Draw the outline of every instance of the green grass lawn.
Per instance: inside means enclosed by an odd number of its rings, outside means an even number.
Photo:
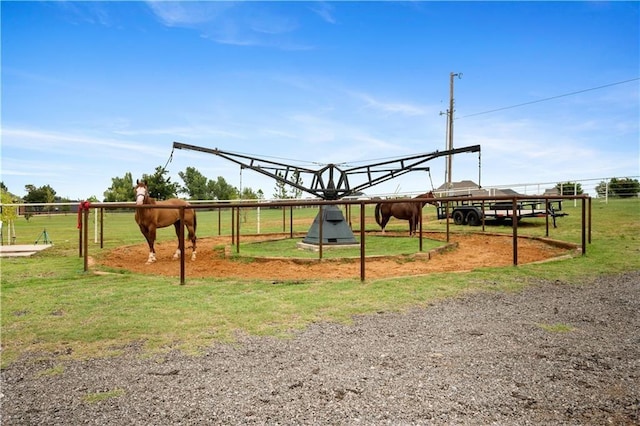
[[[295,258],[318,258],[319,254],[315,251],[300,249],[296,245],[303,242],[303,238],[281,238],[269,241],[248,243],[241,243],[238,257],[250,257],[270,258],[274,257]],[[365,236],[366,245],[365,256],[398,256],[415,254],[419,249],[419,242],[417,238],[405,237],[377,236]],[[334,246],[323,249],[323,258],[360,258],[359,236],[356,236],[357,244],[345,246]],[[423,238],[423,251],[428,251],[443,245],[442,241]]]
[[[436,299],[470,291],[510,291],[528,285],[532,277],[552,280],[570,285],[582,284],[599,275],[640,269],[640,199],[612,200],[607,203],[593,199],[592,240],[585,256],[550,263],[501,268],[485,268],[472,272],[367,281],[358,280],[282,282],[223,279],[187,279],[187,286],[178,286],[173,278],[129,273],[98,275],[83,272],[83,259],[78,256],[78,233],[75,214],[34,216],[28,221],[20,217],[15,223],[17,244],[33,244],[45,228],[54,246],[30,258],[2,258],[0,264],[2,353],[2,365],[6,366],[24,354],[78,358],[116,355],[131,345],[140,345],[145,354],[177,348],[194,353],[217,342],[234,340],[236,332],[285,336],[316,321],[349,322],[354,315],[385,311],[399,311],[427,304]],[[130,212],[110,212],[104,215],[105,247],[102,251],[93,238],[93,221],[91,225],[89,251],[93,256],[122,245],[145,243]],[[289,210],[261,208],[260,213],[248,209],[240,213],[242,234],[256,234],[259,226],[261,233],[289,232]],[[580,223],[581,205],[565,202],[564,209],[570,215],[558,219],[558,227],[550,230],[550,238],[577,243],[581,241]],[[230,212],[198,212],[198,237],[230,235]],[[293,210],[295,232],[306,232],[317,211],[311,208]],[[545,236],[544,218],[522,221],[518,230],[519,235]],[[435,208],[425,207],[425,230],[445,231],[444,221],[435,220]],[[383,250],[388,241],[375,250],[375,238],[367,236],[367,255]],[[377,230],[371,207],[367,212],[365,230]],[[391,221],[388,229],[408,232],[407,222]],[[511,225],[487,226],[487,231],[511,233]],[[159,240],[175,239],[173,228],[159,231]],[[353,207],[351,219],[354,229],[359,228],[359,207]],[[455,232],[479,232],[483,229],[450,225]],[[409,238],[397,238],[395,250],[412,251],[403,245]],[[241,245],[242,254],[252,249]]]

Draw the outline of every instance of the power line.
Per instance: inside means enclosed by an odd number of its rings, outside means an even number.
[[[456,118],[458,119],[465,118],[506,110],[533,104],[547,101],[570,96],[578,94],[596,90],[613,86],[627,83],[635,81],[640,80],[640,77],[622,81],[608,84],[587,89],[581,90],[559,95],[533,101],[531,101],[514,105],[490,110],[471,114]]]

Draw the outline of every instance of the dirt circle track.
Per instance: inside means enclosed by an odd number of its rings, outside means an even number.
[[[230,244],[230,237],[205,237],[198,240],[197,260],[191,261],[188,256],[185,264],[186,276],[190,278],[216,277],[221,278],[282,280],[335,279],[360,278],[360,259],[324,259],[320,261],[302,261],[294,259],[257,259],[252,262],[244,262],[227,258],[219,247]],[[449,243],[451,248],[437,253],[409,258],[404,257],[366,258],[365,277],[369,279],[410,276],[439,272],[467,271],[485,267],[500,267],[513,265],[513,238],[509,235],[481,234],[451,234]],[[172,276],[180,276],[179,261],[171,259],[177,245],[175,241],[156,243],[157,262],[147,265],[148,248],[146,243],[116,248],[101,256],[97,263],[106,267],[131,271],[136,273]],[[551,241],[521,237],[518,240],[518,265],[549,260],[577,252],[575,248],[567,244],[556,244]],[[242,236],[243,242],[269,239],[273,236]],[[442,233],[430,233],[427,238],[441,240],[446,246],[446,235]]]

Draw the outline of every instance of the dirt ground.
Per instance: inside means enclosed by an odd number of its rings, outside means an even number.
[[[404,257],[366,258],[365,277],[369,279],[418,275],[437,272],[467,271],[483,267],[497,267],[513,265],[513,240],[511,236],[498,236],[494,234],[451,234],[448,247],[446,241],[446,235],[442,233],[430,233],[425,237],[442,241],[442,247],[449,249],[420,254],[410,259]],[[199,239],[197,243],[197,259],[192,261],[187,257],[186,265],[186,278],[219,277],[242,279],[271,279],[286,280],[313,279],[343,279],[360,277],[360,259],[336,260],[324,259],[320,262],[316,260],[258,259],[261,267],[250,267],[246,263],[230,259],[219,247],[230,244],[231,240],[227,237]],[[150,273],[171,276],[180,276],[180,263],[172,258],[177,242],[171,241],[156,244],[157,262],[147,266],[148,247],[146,243],[133,246],[120,247],[99,258],[98,263],[112,268],[128,270],[139,273]],[[544,261],[576,252],[574,248],[556,245],[552,242],[520,237],[518,241],[518,265]],[[262,240],[273,237],[241,236],[242,242],[253,240]],[[398,234],[387,232],[390,238]],[[186,249],[189,257],[192,250]]]

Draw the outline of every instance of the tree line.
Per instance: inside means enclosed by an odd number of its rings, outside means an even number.
[[[264,199],[264,193],[260,189],[256,191],[249,187],[240,189],[230,184],[221,175],[214,179],[210,179],[193,167],[189,167],[178,173],[182,183],[172,182],[166,170],[159,165],[152,174],[142,174],[142,180],[146,181],[150,196],[159,200],[181,197],[193,200],[211,200]],[[71,200],[58,196],[53,188],[49,184],[38,187],[32,184],[25,185],[25,197],[18,197],[12,194],[3,182],[0,182],[1,204],[25,203],[30,204],[55,203],[71,203],[80,200]],[[135,201],[134,180],[131,172],[127,172],[123,177],[111,177],[111,186],[103,192],[103,202],[124,202]],[[299,198],[302,191],[277,180],[272,198],[282,199],[289,198]],[[32,210],[36,212],[51,211],[49,207],[38,207],[34,206]],[[302,180],[299,175],[295,175],[293,181],[302,186]],[[87,200],[95,202],[99,201],[98,197],[92,196]],[[62,207],[63,211],[69,211],[69,206]]]
[[[231,185],[221,176],[216,179],[209,179],[193,167],[187,167],[185,171],[177,173],[182,180],[183,184],[172,182],[166,171],[159,165],[152,174],[143,174],[142,179],[146,180],[151,196],[159,200],[177,197],[181,194],[192,200],[223,200],[246,199],[263,199],[264,195],[261,190],[255,191],[248,187],[241,190]],[[25,185],[26,195],[21,198],[13,195],[2,181],[0,184],[1,204],[30,203],[68,203],[78,201],[59,197],[50,185],[45,185],[40,187],[30,184]],[[638,179],[624,178],[613,178],[607,182],[602,180],[595,188],[598,197],[628,198],[638,196],[640,192],[640,183]],[[128,172],[122,177],[113,177],[111,186],[103,193],[105,202],[126,202],[135,200],[134,183],[132,173]],[[275,185],[273,197],[277,199],[297,198],[301,197],[301,190],[290,186],[278,180]],[[579,195],[584,193],[580,183],[570,182],[564,182],[556,184],[556,189],[564,195]],[[300,185],[304,184],[299,176],[294,176],[293,181]],[[49,211],[49,208],[38,208],[34,207],[34,211]],[[89,201],[100,201],[95,197],[90,197]],[[3,208],[3,215],[10,208]]]
[[[598,197],[628,198],[637,197],[640,193],[640,183],[637,179],[623,178],[612,178],[609,182],[601,181],[595,188]],[[580,183],[572,182],[564,182],[562,183],[558,183],[555,187],[560,194],[570,196],[583,194],[583,190]]]
[[[159,165],[152,174],[143,174],[141,179],[147,183],[150,196],[159,200],[174,198],[182,195],[191,200],[223,200],[246,199],[260,199],[265,198],[261,190],[255,191],[249,186],[241,190],[230,184],[221,175],[216,179],[210,179],[205,176],[194,167],[187,167],[186,170],[178,173],[184,184],[172,182],[170,177],[166,176],[168,172]],[[122,177],[113,177],[111,186],[103,193],[105,202],[126,202],[135,200],[134,182],[132,175],[129,171]]]

